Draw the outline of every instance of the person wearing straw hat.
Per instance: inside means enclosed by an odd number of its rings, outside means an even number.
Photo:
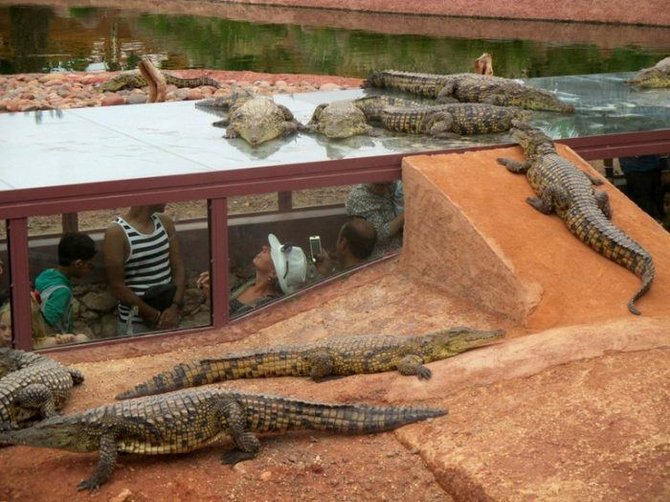
[[[307,260],[303,251],[300,247],[290,244],[282,244],[274,234],[270,233],[268,237],[268,245],[263,245],[260,251],[252,260],[255,270],[255,276],[234,291],[231,295],[229,303],[229,316],[242,315],[252,309],[273,301],[283,295],[293,293],[305,284],[307,276]],[[209,272],[203,272],[196,282],[207,298],[209,298],[210,288]]]

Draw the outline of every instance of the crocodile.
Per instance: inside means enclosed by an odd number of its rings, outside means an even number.
[[[257,95],[231,107],[231,111],[228,117],[219,122],[227,127],[225,137],[230,139],[241,137],[251,145],[256,146],[276,138],[288,136],[295,133],[303,126],[296,120],[291,112],[287,107],[278,104],[269,96]]]
[[[634,303],[650,290],[655,274],[655,267],[651,255],[640,245],[611,223],[611,210],[606,192],[598,192],[593,189],[593,184],[602,184],[601,180],[588,175],[557,153],[553,141],[540,130],[519,122],[513,122],[512,136],[522,147],[526,158],[524,162],[502,158],[497,159],[498,163],[504,166],[513,173],[524,173],[538,197],[527,197],[527,202],[537,210],[545,214],[555,213],[564,220],[571,233],[598,252],[634,273],[641,279],[642,285],[628,303],[628,309],[634,315],[640,314]]]
[[[420,134],[428,134],[435,137],[444,138],[456,137],[460,135],[489,134],[506,131],[510,129],[513,120],[520,120],[525,118],[524,110],[514,107],[506,107],[477,103],[457,103],[415,108],[388,108],[382,111],[382,124],[384,128],[393,131]]]
[[[453,356],[471,349],[488,344],[503,336],[503,330],[482,331],[466,327],[457,327],[417,336],[368,335],[341,337],[325,341],[306,344],[278,346],[179,364],[170,370],[156,375],[150,380],[116,396],[120,399],[157,394],[188,387],[235,379],[280,376],[308,376],[315,380],[331,377],[398,370],[402,375],[415,375],[420,379],[429,379],[432,371],[423,364]]]
[[[368,124],[365,113],[351,100],[342,100],[321,104],[316,107],[310,120],[304,127],[303,131],[311,133],[319,133],[331,139],[339,139],[359,135],[366,135],[373,134],[374,128]]]
[[[196,102],[195,105],[198,109],[220,116],[226,116],[232,109],[257,96],[257,94],[251,90],[243,87],[234,86],[232,90],[229,94],[203,99]]]
[[[331,404],[301,401],[278,396],[244,393],[223,389],[191,389],[158,396],[151,396],[102,406],[74,414],[54,417],[23,430],[0,433],[0,444],[62,449],[77,452],[99,451],[99,461],[92,475],[78,485],[78,490],[95,490],[111,478],[119,452],[146,455],[185,453],[211,444],[226,435],[234,442],[234,448],[224,453],[221,458],[223,464],[232,464],[257,457],[261,445],[254,433],[281,433],[291,430],[313,430],[347,434],[378,433],[419,421],[446,415],[447,409],[412,407],[373,406],[362,404]]]
[[[464,102],[477,102],[501,106],[514,106],[526,109],[570,113],[574,112],[574,107],[561,101],[551,92],[529,86],[518,81],[501,77],[468,73],[443,75],[386,70],[372,73],[363,83],[363,87],[373,87],[398,90],[421,96],[435,99],[440,103],[445,103],[457,101]]]
[[[368,96],[351,100],[343,100],[320,104],[316,108],[309,122],[302,130],[312,133],[319,133],[329,138],[347,138],[352,136],[361,135],[377,136],[381,133],[374,125],[382,125],[382,112],[389,107],[415,108],[425,106],[425,103],[389,96],[379,95],[375,96]]]
[[[100,85],[100,90],[114,92],[126,89],[142,88],[149,84],[141,74],[139,70],[132,70],[134,71],[125,72],[118,75]],[[185,87],[192,88],[203,86],[211,86],[217,88],[221,87],[219,82],[209,77],[181,78],[166,72],[161,72],[164,77],[168,85],[174,85],[181,88]]]
[[[635,86],[645,88],[670,88],[670,56],[660,61],[654,66],[640,70],[628,83]]]
[[[25,426],[35,419],[50,417],[63,407],[70,395],[73,386],[82,383],[84,379],[83,375],[76,369],[67,367],[45,356],[39,354],[6,348],[0,348],[0,422],[0,430],[15,429]]]

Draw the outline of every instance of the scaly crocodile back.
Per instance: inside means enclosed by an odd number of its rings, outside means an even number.
[[[416,73],[392,70],[374,72],[369,75],[362,85],[362,87],[368,87],[392,89],[430,98],[437,98],[447,83],[451,81],[455,75],[444,75],[421,73]]]
[[[16,400],[23,390],[32,385],[44,386],[51,393],[56,409],[60,409],[66,402],[70,395],[72,387],[83,382],[84,376],[76,369],[67,367],[49,358],[38,354],[9,349],[1,349],[0,359],[13,359],[16,363],[15,369],[0,379],[0,425],[4,428],[15,428],[25,421],[39,415],[39,410],[32,410],[24,406],[17,406]]]
[[[413,133],[427,133],[432,119],[436,113],[445,112],[449,114],[452,120],[450,131],[456,134],[464,135],[483,134],[491,134],[510,130],[512,120],[524,118],[521,109],[476,103],[459,103],[413,108],[387,108],[382,111],[382,123],[385,128],[394,131]]]

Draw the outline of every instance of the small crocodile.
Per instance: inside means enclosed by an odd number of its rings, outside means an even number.
[[[523,163],[510,159],[497,159],[499,163],[514,173],[525,173],[532,188],[539,197],[527,197],[527,202],[537,210],[545,214],[555,213],[564,220],[571,233],[598,252],[636,274],[642,281],[642,285],[628,303],[629,312],[637,315],[641,314],[634,305],[650,288],[655,275],[655,269],[653,260],[649,253],[622,231],[611,223],[611,211],[607,192],[595,192],[593,184],[602,184],[602,181],[588,175],[557,153],[553,141],[540,130],[515,121],[513,131],[513,137],[520,145],[524,151],[526,159]]]
[[[435,137],[444,138],[456,137],[460,135],[491,134],[509,130],[513,120],[525,119],[525,114],[523,110],[513,107],[504,107],[479,103],[457,103],[415,108],[387,108],[382,113],[382,124],[384,128],[394,131],[418,134],[428,134]]]
[[[222,96],[200,100],[195,103],[196,107],[204,111],[220,116],[226,116],[232,109],[257,96],[257,94],[249,89],[235,86],[230,93]]]
[[[533,110],[542,110],[569,113],[574,112],[574,107],[559,100],[553,93],[526,85],[516,80],[499,77],[469,73],[444,75],[406,72],[390,70],[371,73],[363,84],[363,87],[374,87],[399,90],[417,95],[436,99],[443,103],[458,101],[463,102],[477,102],[501,106],[513,106]]]
[[[57,411],[62,408],[69,397],[73,386],[82,383],[84,379],[83,375],[76,369],[67,367],[49,358],[38,354],[5,348],[0,348],[0,422],[0,430],[15,429],[25,426],[35,418],[43,418],[55,415]]]
[[[397,370],[404,375],[416,375],[420,379],[429,379],[432,371],[423,364],[454,356],[471,349],[488,344],[503,336],[503,330],[483,331],[465,327],[459,327],[416,336],[386,336],[378,335],[339,337],[322,342],[274,347],[179,364],[172,369],[154,376],[152,379],[116,396],[120,399],[157,394],[188,387],[235,379],[280,376],[308,376],[316,380],[334,376],[341,376]]]
[[[635,86],[645,88],[670,88],[670,56],[660,61],[654,66],[640,70],[628,83]]]
[[[251,145],[256,146],[276,138],[288,136],[295,133],[303,126],[296,120],[291,112],[287,107],[278,104],[269,96],[258,95],[232,107],[229,117],[218,123],[227,126],[225,138],[236,138],[241,137]]]
[[[147,455],[186,453],[213,443],[224,436],[230,436],[236,448],[223,454],[220,461],[225,464],[232,464],[257,457],[261,443],[253,433],[281,433],[291,430],[315,430],[346,434],[358,434],[382,432],[422,420],[446,415],[448,410],[416,407],[380,407],[361,404],[332,404],[308,402],[276,396],[243,393],[220,389],[191,389],[164,395],[146,397],[103,406],[67,416],[53,417],[27,429],[0,433],[0,444],[23,445],[46,448],[54,448],[77,452],[99,451],[99,461],[93,474],[78,485],[78,490],[95,490],[111,478],[118,454],[122,452]]]
[[[125,89],[143,88],[149,84],[137,69],[132,71],[123,73],[116,76],[104,83],[100,85],[100,90],[114,92]],[[221,87],[218,81],[208,77],[181,78],[166,72],[161,72],[164,77],[168,85],[174,85],[181,88],[185,87],[192,88],[203,86],[211,86],[217,88]]]

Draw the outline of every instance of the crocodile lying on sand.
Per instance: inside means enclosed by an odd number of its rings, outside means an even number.
[[[647,88],[670,88],[670,56],[660,61],[654,66],[640,70],[628,83],[638,87]]]
[[[424,364],[453,356],[471,349],[488,344],[504,336],[503,330],[482,331],[466,327],[458,327],[417,336],[383,336],[379,335],[343,337],[308,344],[280,346],[179,364],[171,370],[155,375],[152,379],[116,396],[120,399],[143,396],[233,379],[281,376],[308,376],[316,380],[332,376],[341,376],[397,370],[404,375],[417,375],[419,379],[429,379],[432,373]]]
[[[27,429],[0,433],[0,444],[53,448],[79,452],[99,451],[99,462],[92,475],[77,486],[81,490],[94,490],[111,478],[118,454],[122,452],[149,455],[184,453],[206,446],[227,435],[237,448],[222,455],[222,463],[231,464],[257,457],[261,444],[253,433],[276,432],[305,429],[347,434],[360,434],[381,432],[422,420],[446,415],[448,410],[413,407],[378,407],[359,404],[331,404],[307,402],[280,397],[211,389],[191,390],[147,397],[103,406],[67,416],[53,417]]]
[[[141,74],[139,70],[133,70],[133,71],[122,73],[114,77],[108,81],[100,85],[100,90],[114,92],[124,89],[142,88],[148,85],[147,81]],[[193,88],[203,86],[211,86],[217,88],[221,87],[218,81],[208,77],[184,78],[178,77],[166,72],[161,72],[165,79],[167,84],[182,88]]]
[[[533,110],[542,110],[569,113],[574,112],[574,107],[559,100],[553,93],[526,85],[516,80],[493,76],[481,75],[469,73],[447,75],[416,73],[389,70],[371,73],[362,86],[398,90],[425,97],[435,98],[442,103],[458,101],[463,102],[477,102],[501,106],[513,106]]]
[[[506,131],[510,129],[513,120],[521,120],[525,118],[524,110],[513,107],[504,107],[479,103],[457,103],[415,108],[387,108],[382,113],[382,126],[388,130],[402,132],[418,134],[428,134],[435,137],[444,138],[458,137],[460,135],[489,134]]]
[[[231,107],[229,117],[215,124],[227,126],[225,137],[230,139],[241,137],[251,145],[256,146],[276,138],[288,136],[297,132],[302,126],[294,117],[292,113],[287,107],[278,104],[269,96],[258,95],[238,102]]]
[[[640,313],[634,305],[650,288],[655,275],[655,268],[652,258],[646,250],[610,222],[611,212],[606,192],[595,192],[592,184],[601,184],[602,181],[590,177],[556,152],[553,141],[540,130],[521,123],[514,122],[513,136],[523,149],[526,157],[523,163],[510,159],[498,159],[498,162],[514,173],[525,173],[531,186],[539,197],[528,197],[527,202],[536,209],[545,214],[555,213],[564,220],[570,231],[582,241],[606,257],[631,271],[641,278],[642,285],[629,302],[628,308],[631,313],[638,315]]]
[[[67,367],[51,359],[41,355],[2,347],[0,351],[0,408],[0,430],[15,429],[25,426],[34,419],[50,417],[56,414],[57,410],[61,409],[69,398],[73,386],[82,383],[84,379],[83,375],[76,369]]]

